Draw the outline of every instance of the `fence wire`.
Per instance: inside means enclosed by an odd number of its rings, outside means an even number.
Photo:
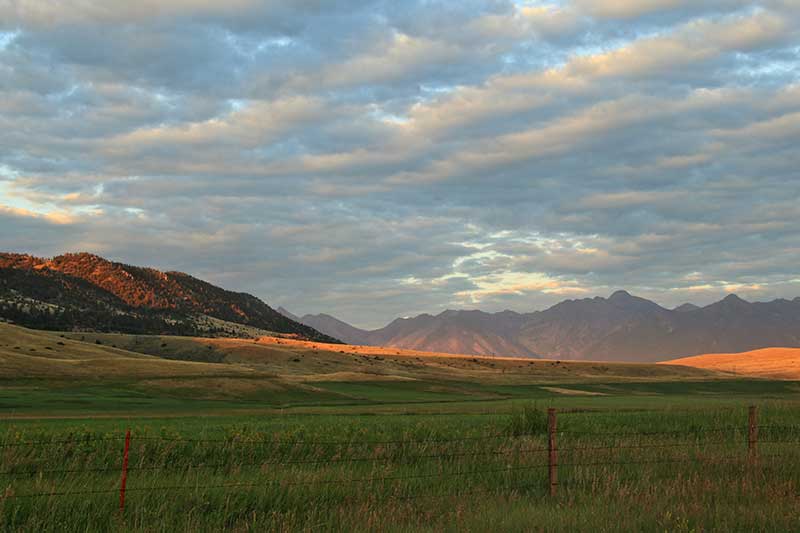
[[[345,485],[428,479],[449,479],[490,474],[508,474],[557,467],[592,467],[692,463],[706,465],[737,463],[752,467],[764,460],[793,457],[787,454],[760,454],[756,456],[742,453],[736,455],[645,458],[637,460],[557,460],[553,454],[549,462],[488,468],[424,473],[308,480],[264,479],[256,481],[210,484],[135,486],[125,488],[125,492],[167,492],[298,486],[319,485]],[[549,452],[560,455],[587,452],[630,450],[674,450],[683,448],[690,452],[696,452],[698,447],[710,448],[742,445],[741,440],[711,441],[694,441],[578,446],[573,444],[560,448],[540,447],[453,453],[438,453],[391,456],[357,456],[322,459],[286,459],[263,461],[129,466],[127,472],[163,471],[188,473],[194,470],[215,470],[273,466],[345,464],[386,462],[402,467],[433,459],[441,460],[467,457],[518,456]],[[203,443],[249,445],[345,445],[349,446],[388,445],[419,445],[518,439],[522,437],[545,437],[543,433],[517,434],[501,434],[441,439],[344,440],[199,439],[157,436],[132,436],[133,441]],[[677,431],[639,432],[555,431],[554,436],[578,436],[588,438],[624,438],[691,435],[711,435],[734,431],[746,434],[748,427],[727,426],[710,428],[695,428]],[[122,466],[114,466],[16,470],[0,471],[0,476],[17,479],[27,476],[43,476],[52,474],[119,473]],[[84,436],[68,439],[40,440],[0,443],[3,448],[33,448],[41,446],[125,441],[125,435],[117,436]],[[16,494],[9,486],[0,500],[31,498],[80,496],[118,493],[120,489],[62,490]],[[767,431],[777,429],[787,432],[800,432],[800,426],[770,424],[751,427]],[[756,444],[797,444],[798,440],[782,439],[759,440]],[[478,492],[494,492],[516,486],[503,486],[475,490]],[[460,490],[441,495],[442,497],[471,493]],[[544,479],[538,484],[517,485],[517,489],[544,485]],[[393,496],[399,499],[415,499],[417,495]]]

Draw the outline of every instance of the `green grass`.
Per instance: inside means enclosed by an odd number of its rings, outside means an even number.
[[[800,382],[744,379],[670,366],[404,358],[386,355],[368,358],[345,353],[257,346],[211,347],[195,339],[109,336],[79,340],[5,326],[0,349],[0,530],[10,531],[420,531],[799,531],[800,432],[786,427],[800,427]],[[558,408],[559,480],[557,497],[550,497],[547,483],[545,408]],[[128,503],[123,515],[117,511],[123,433],[132,430]],[[747,462],[747,405],[759,405],[761,458],[755,465]],[[152,355],[183,359],[224,361],[218,364],[166,360]]]
[[[800,479],[799,433],[780,428],[762,429],[761,441],[786,440],[791,442],[760,445],[762,458],[756,467],[746,462],[747,412],[744,403],[731,402],[726,408],[667,406],[660,410],[569,411],[559,415],[561,461],[558,496],[549,498],[544,453],[537,451],[547,443],[541,404],[519,404],[507,414],[452,413],[448,414],[294,414],[255,416],[4,421],[0,427],[0,443],[72,439],[78,442],[0,447],[4,473],[0,486],[6,496],[55,491],[110,490],[105,494],[8,499],[0,501],[0,529],[27,531],[216,531],[220,530],[461,531],[566,531],[669,530],[784,531],[797,529],[797,484]],[[122,517],[116,512],[122,441],[87,441],[96,437],[120,437],[127,426],[133,429],[127,509]],[[798,425],[797,405],[791,402],[761,402],[760,415],[762,425]],[[109,468],[108,472],[45,473],[49,470],[81,470]],[[205,487],[231,484],[248,485],[223,489]],[[661,464],[666,459],[685,461]]]
[[[437,380],[433,381],[323,382],[309,386],[291,385],[280,388],[256,387],[244,393],[228,394],[224,390],[199,393],[201,387],[160,387],[144,386],[138,381],[110,380],[105,382],[44,380],[0,380],[0,418],[24,416],[125,416],[170,414],[175,415],[201,413],[205,415],[226,415],[233,411],[250,411],[269,412],[282,411],[357,412],[415,411],[419,412],[452,411],[507,413],[515,403],[536,400],[552,405],[591,408],[657,408],[680,405],[691,406],[700,401],[706,406],[765,400],[792,400],[800,398],[800,386],[797,382],[756,380],[631,383],[558,383],[559,387],[576,391],[600,392],[604,396],[570,396],[546,390],[547,384],[509,385]],[[185,385],[203,379],[187,377],[178,382]]]

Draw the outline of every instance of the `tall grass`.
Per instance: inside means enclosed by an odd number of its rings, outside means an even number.
[[[521,405],[515,405],[512,409],[508,422],[507,429],[508,434],[512,436],[531,435],[539,435],[548,432],[548,418],[545,410],[538,408],[537,403],[526,403]]]
[[[476,419],[470,417],[326,416],[289,419],[277,417],[211,424],[201,419],[162,421],[130,421],[133,432],[126,512],[120,514],[116,509],[122,446],[120,430],[104,431],[102,423],[11,425],[0,434],[0,517],[0,529],[7,531],[294,531],[298,530],[383,531],[605,531],[628,530],[695,531],[783,531],[800,529],[797,493],[800,480],[800,432],[785,426],[800,426],[800,415],[792,405],[771,404],[761,410],[761,458],[754,465],[747,461],[747,416],[745,408],[650,411],[578,412],[559,414],[559,486],[556,498],[547,495],[546,419],[543,411],[531,403],[510,414]],[[108,489],[109,493],[24,497],[36,493],[91,491]]]

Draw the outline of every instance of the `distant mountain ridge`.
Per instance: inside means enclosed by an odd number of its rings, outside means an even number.
[[[346,338],[350,340],[344,342],[357,345],[379,345],[375,342],[369,339],[370,332],[352,326],[330,315],[324,314],[320,314],[312,315],[308,314],[298,318],[299,322],[314,328],[321,332],[323,328],[327,334],[339,339]]]
[[[166,272],[109,261],[96,255],[86,253],[66,254],[48,259],[22,254],[0,253],[0,317],[31,327],[47,329],[88,329],[100,331],[221,336],[240,336],[247,333],[247,328],[294,335],[313,340],[336,343],[335,339],[286,317],[252,295],[228,291],[181,272]]]
[[[0,318],[33,328],[176,335],[249,337],[275,332],[315,341],[384,346],[436,352],[556,358],[560,359],[652,362],[709,353],[735,353],[770,347],[800,347],[800,299],[750,303],[732,294],[718,302],[702,307],[687,303],[670,310],[650,301],[619,290],[607,298],[598,297],[564,301],[545,310],[530,313],[447,310],[435,316],[427,314],[394,320],[385,327],[370,331],[357,328],[327,314],[296,316],[282,308],[275,310],[253,295],[228,291],[181,272],[166,272],[114,262],[92,254],[67,254],[48,259],[22,254],[0,253]]]
[[[617,291],[607,298],[599,297],[564,301],[545,310],[530,313],[466,311],[449,310],[435,316],[427,314],[405,319],[396,319],[384,328],[372,331],[360,330],[326,315],[304,315],[299,321],[329,334],[331,319],[336,320],[337,337],[348,343],[388,346],[410,349],[485,355],[507,355],[578,360],[634,361],[649,362],[715,352],[740,352],[773,346],[800,347],[800,298],[790,300],[780,299],[764,303],[749,303],[734,294],[703,308],[688,303],[671,310],[623,291]]]

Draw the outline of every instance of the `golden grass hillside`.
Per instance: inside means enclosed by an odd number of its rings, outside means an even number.
[[[759,377],[776,379],[795,380],[800,379],[800,348],[786,348],[774,347],[739,353],[728,353],[706,354],[667,361],[662,364],[683,366],[706,370],[729,373],[733,375]]]
[[[724,389],[732,374],[688,366],[627,363],[580,362],[430,353],[363,346],[315,343],[279,337],[241,339],[35,331],[0,322],[0,409],[12,410],[18,416],[55,410],[87,416],[106,412],[217,413],[243,409],[328,408],[399,406],[428,403],[438,409],[447,402],[475,402],[574,396],[592,400],[623,394],[659,394],[714,381]]]
[[[120,378],[139,378],[173,376],[210,376],[219,374],[252,375],[253,371],[249,368],[229,365],[200,363],[185,361],[171,361],[158,357],[126,350],[121,347],[71,339],[65,334],[32,330],[0,322],[0,378],[56,378],[60,379],[81,378],[91,379]]]
[[[205,338],[85,333],[68,333],[68,337],[91,343],[99,342],[132,351],[170,359],[216,361],[233,367],[268,373],[288,382],[307,383],[330,381],[439,380],[468,381],[515,384],[608,381],[664,381],[714,379],[721,376],[713,371],[677,366],[633,363],[573,362],[519,358],[464,355],[424,352],[391,348],[319,343],[279,337],[261,337],[256,339]]]
[[[290,403],[294,401],[356,401],[394,394],[393,390],[403,390],[402,397],[411,400],[451,393],[460,397],[503,398],[503,387],[512,386],[573,384],[556,391],[560,394],[584,394],[573,386],[579,383],[669,382],[725,379],[726,375],[711,370],[680,366],[627,363],[576,362],[431,353],[374,347],[316,343],[278,337],[263,337],[254,339],[206,338],[90,333],[86,332],[44,332],[0,322],[0,389],[24,385],[45,390],[57,390],[90,383],[125,387],[153,397],[165,396],[213,400],[239,400]]]

